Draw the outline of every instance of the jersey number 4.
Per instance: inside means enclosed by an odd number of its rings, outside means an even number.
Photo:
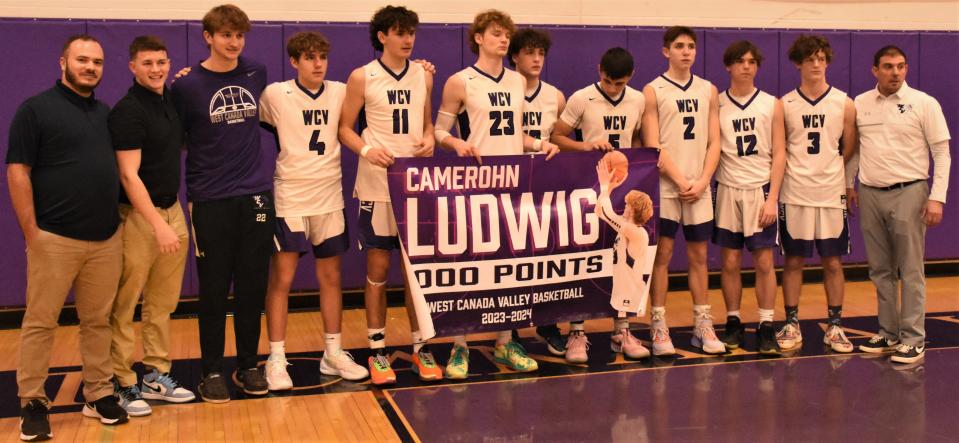
[[[490,136],[515,135],[514,118],[513,111],[489,111],[489,117],[492,122],[490,129]]]
[[[326,146],[325,142],[319,140],[321,130],[317,129],[312,132],[311,138],[309,144],[309,150],[317,152],[318,155],[324,155]]]

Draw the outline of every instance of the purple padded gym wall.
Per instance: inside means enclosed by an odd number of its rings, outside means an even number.
[[[785,53],[795,37],[806,31],[828,36],[836,55],[828,72],[829,82],[853,97],[875,85],[870,70],[874,51],[885,44],[898,44],[908,53],[910,64],[908,82],[939,99],[955,138],[959,131],[959,80],[946,65],[959,58],[959,33],[939,32],[810,31],[752,29],[698,29],[698,53],[693,72],[713,82],[722,91],[729,83],[721,58],[726,45],[738,39],[750,39],[760,47],[766,59],[757,78],[759,87],[777,96],[798,86],[798,74]],[[18,87],[8,89],[0,107],[0,139],[7,140],[9,123],[19,103],[49,86],[59,77],[58,55],[67,36],[87,31],[102,41],[106,56],[104,80],[96,96],[112,106],[125,92],[133,79],[127,68],[129,42],[135,35],[154,34],[164,39],[169,49],[174,72],[184,66],[197,64],[209,54],[198,22],[177,21],[0,19],[0,56],[15,61],[0,73],[0,83]],[[638,90],[667,67],[661,52],[663,27],[639,28],[600,26],[542,26],[552,34],[553,46],[547,58],[544,79],[568,94],[598,80],[597,65],[604,50],[618,45],[628,49],[636,59],[636,70],[630,85]],[[328,79],[345,82],[350,72],[374,58],[366,23],[270,23],[257,23],[249,33],[244,54],[267,65],[270,82],[289,79],[295,74],[284,51],[286,38],[301,30],[320,30],[332,41]],[[475,62],[466,40],[467,24],[424,24],[419,28],[414,58],[424,58],[436,65],[437,72],[432,95],[434,117],[438,108],[443,85],[448,76]],[[25,260],[22,237],[9,201],[4,167],[0,187],[0,237],[7,246],[0,260],[0,306],[11,307],[24,306]],[[928,231],[926,259],[959,258],[955,238],[959,238],[959,200],[953,197],[959,190],[959,174],[951,174],[950,199],[945,211],[945,224]],[[356,248],[355,232],[351,232],[351,248],[343,260],[343,287],[360,289],[364,283],[365,255]],[[358,208],[352,195],[357,157],[343,147],[344,186],[347,219],[352,223]],[[844,261],[857,264],[866,261],[856,217],[851,218],[853,254]],[[293,288],[308,289],[316,287],[311,262],[303,259]],[[183,286],[184,296],[196,295],[195,263],[191,258]],[[680,272],[688,267],[682,240],[677,242],[672,269]],[[274,138],[263,132],[264,156],[275,157],[276,149]],[[718,249],[710,246],[709,267],[718,269]],[[399,266],[394,266],[390,274],[391,285],[401,283]],[[958,157],[956,143],[951,144],[954,159]],[[437,155],[452,155],[437,148]]]

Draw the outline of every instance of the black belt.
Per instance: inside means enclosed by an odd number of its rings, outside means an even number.
[[[154,206],[165,209],[169,208],[177,202],[177,198],[176,194],[171,196],[161,196],[151,197]]]
[[[924,179],[920,179],[912,181],[897,183],[889,186],[883,187],[878,187],[868,186],[872,189],[880,191],[888,191],[900,189],[904,188],[917,183],[925,181]]]

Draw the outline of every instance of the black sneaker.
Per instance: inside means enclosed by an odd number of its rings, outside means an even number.
[[[85,417],[98,418],[102,424],[111,425],[116,425],[128,422],[128,414],[119,404],[117,399],[112,393],[93,402],[86,402],[81,412]]]
[[[890,359],[892,362],[909,364],[916,362],[923,358],[924,354],[924,346],[912,346],[904,344],[900,344],[897,348],[896,351]]]
[[[564,356],[566,352],[566,338],[562,336],[559,328],[555,324],[553,325],[541,326],[536,328],[537,335],[546,342],[548,351],[552,354],[558,356]]]
[[[20,439],[24,441],[40,441],[52,439],[53,434],[51,430],[48,418],[48,409],[45,403],[40,400],[33,399],[21,408],[20,431]]]
[[[780,347],[776,339],[774,325],[770,322],[761,322],[757,330],[757,345],[759,354],[778,356],[782,354]]]
[[[725,345],[727,349],[738,349],[742,342],[745,330],[744,326],[743,326],[739,317],[733,316],[729,316],[726,323],[723,336],[721,340]]]
[[[880,335],[875,335],[869,339],[869,341],[859,346],[859,348],[862,352],[871,353],[880,353],[894,351],[899,346],[899,341],[895,339],[887,339]]]
[[[265,395],[269,393],[268,384],[265,377],[259,369],[255,367],[247,369],[239,369],[234,373],[233,377],[235,384],[243,390],[247,395]]]
[[[224,378],[218,373],[209,373],[200,383],[197,390],[200,396],[205,402],[214,403],[225,403],[230,401],[230,394]]]

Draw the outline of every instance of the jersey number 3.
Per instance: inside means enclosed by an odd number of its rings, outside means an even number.
[[[489,117],[492,122],[490,129],[490,136],[515,135],[514,120],[514,116],[513,111],[489,111]]]

